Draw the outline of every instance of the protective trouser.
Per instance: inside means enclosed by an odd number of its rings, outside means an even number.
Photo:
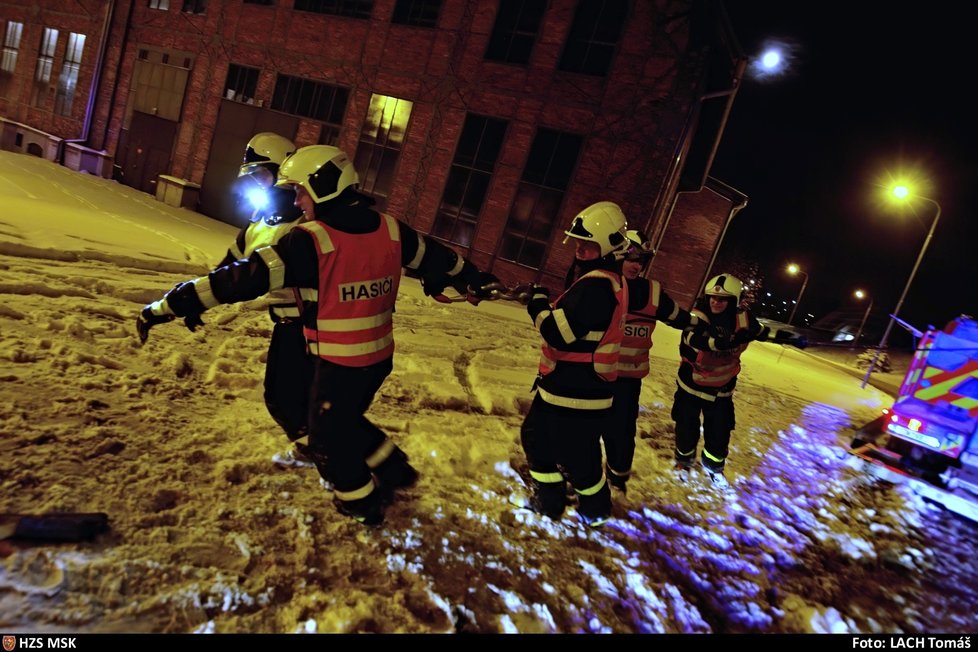
[[[309,410],[309,396],[313,377],[314,359],[308,352],[300,321],[275,323],[267,355],[264,383],[264,399],[269,413],[285,432],[291,442],[308,434]]]
[[[624,486],[631,472],[635,447],[636,423],[639,411],[639,401],[642,384],[642,379],[619,377],[614,386],[614,397],[612,410],[611,427],[603,435],[607,461],[608,481],[617,486]]]
[[[700,430],[700,414],[703,418],[704,446],[701,459],[705,468],[715,472],[722,472],[725,464],[732,430],[735,426],[735,418],[732,397],[718,397],[713,401],[708,401],[677,388],[671,414],[675,423],[676,445],[675,455],[677,462],[690,466],[695,458]]]
[[[552,518],[559,518],[566,504],[565,481],[560,469],[566,472],[578,498],[578,513],[587,519],[609,518],[611,511],[611,495],[603,474],[600,438],[609,425],[612,410],[580,410],[561,407],[547,403],[537,393],[521,427],[521,440],[533,480],[535,508]]]
[[[310,447],[315,453],[313,458],[322,477],[331,482],[338,494],[362,489],[371,483],[371,470],[366,460],[387,440],[385,434],[364,416],[376,393],[392,370],[392,358],[364,367],[347,367],[314,357],[313,402],[314,413],[310,419],[311,429],[309,436]]]

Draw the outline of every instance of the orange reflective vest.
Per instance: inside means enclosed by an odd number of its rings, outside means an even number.
[[[657,324],[655,316],[658,310],[661,293],[661,284],[654,280],[645,279],[650,285],[648,302],[639,309],[627,314],[618,363],[618,377],[641,379],[649,374],[649,352],[652,346],[652,334]]]
[[[381,226],[370,234],[353,234],[342,232],[319,221],[308,222],[295,226],[311,234],[316,244],[319,272],[318,305],[315,328],[306,320],[303,328],[310,353],[343,366],[362,367],[378,363],[392,356],[394,350],[392,314],[399,286],[401,267],[401,247],[399,226],[394,218],[382,214]]]
[[[695,359],[683,358],[692,366],[692,380],[698,385],[711,388],[718,388],[724,386],[737,376],[741,368],[740,357],[748,345],[746,343],[725,351],[706,351],[698,350]],[[735,332],[746,330],[749,325],[749,320],[746,312],[737,312],[735,320]],[[702,322],[709,323],[708,317],[697,308],[690,312],[698,317]]]
[[[608,328],[604,331],[591,331],[578,340],[595,345],[586,347],[587,351],[570,351],[557,349],[544,342],[542,349],[542,354],[538,370],[541,375],[546,376],[555,369],[557,362],[564,362],[593,365],[594,370],[603,380],[612,381],[617,380],[619,353],[623,335],[628,304],[627,286],[619,275],[605,270],[592,270],[579,278],[575,283],[585,278],[606,278],[612,285],[617,304]],[[554,303],[558,308],[563,294]]]

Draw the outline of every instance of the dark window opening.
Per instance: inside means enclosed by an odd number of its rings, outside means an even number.
[[[423,27],[435,27],[437,22],[441,4],[441,0],[397,0],[392,19],[392,23]]]
[[[433,236],[467,247],[471,246],[508,124],[505,120],[469,114],[466,119],[456,147],[455,154],[432,230]]]
[[[546,5],[546,0],[502,0],[499,5],[493,29],[485,56],[486,59],[515,64],[524,64],[528,63]]]
[[[251,68],[234,64],[230,64],[225,85],[224,95],[226,99],[232,100],[249,104],[254,104],[259,73],[258,69]]]
[[[534,138],[504,232],[499,257],[536,269],[542,268],[553,226],[576,164],[583,141],[582,136],[541,128]]]
[[[372,11],[373,0],[295,0],[294,10],[364,19],[369,19]]]
[[[623,0],[581,0],[577,8],[559,64],[559,70],[597,76],[604,76],[608,73],[616,47],[621,35],[628,12],[628,3]]]

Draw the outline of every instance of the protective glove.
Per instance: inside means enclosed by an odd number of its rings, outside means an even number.
[[[493,274],[489,272],[479,272],[476,276],[475,281],[469,284],[467,293],[469,297],[469,302],[477,306],[481,301],[492,297],[492,291],[501,287],[499,279]]]
[[[437,274],[439,275],[424,276],[420,279],[425,296],[434,297],[437,300],[439,296],[444,296],[444,292],[450,283],[450,277],[446,274]]]
[[[712,340],[712,346],[714,350],[721,351],[728,351],[736,346],[735,340],[735,336],[726,328],[714,325],[710,325],[708,329],[708,335]]]
[[[184,319],[184,324],[191,332],[195,332],[196,328],[204,326],[204,323],[201,318],[200,314],[193,314],[187,315]]]
[[[726,328],[721,326],[711,324],[709,328],[710,336],[714,338],[719,341],[720,340],[728,341],[731,340],[731,335],[730,331]]]
[[[551,309],[548,288],[537,285],[531,285],[526,292],[520,294],[520,302],[526,304],[529,315],[533,318],[542,311]]]
[[[157,315],[153,313],[151,305],[146,305],[137,316],[136,324],[138,337],[142,345],[147,341],[150,329],[154,326],[159,324],[168,323],[176,318],[172,315]]]

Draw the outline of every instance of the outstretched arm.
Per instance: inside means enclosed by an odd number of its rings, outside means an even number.
[[[207,275],[177,285],[160,299],[145,306],[137,319],[137,330],[141,341],[145,342],[151,327],[178,318],[184,318],[186,326],[192,331],[202,323],[199,315],[217,305],[234,303],[255,299],[271,291],[285,287],[316,287],[318,272],[315,250],[310,236],[302,230],[292,230],[275,245],[258,248],[246,260],[237,260],[214,270]]]
[[[472,292],[479,297],[484,286],[499,281],[495,276],[487,272],[483,272],[452,249],[429,237],[419,233],[405,223],[399,222],[402,247],[402,266],[415,272],[421,277],[427,296],[439,296],[449,285],[461,294]]]

